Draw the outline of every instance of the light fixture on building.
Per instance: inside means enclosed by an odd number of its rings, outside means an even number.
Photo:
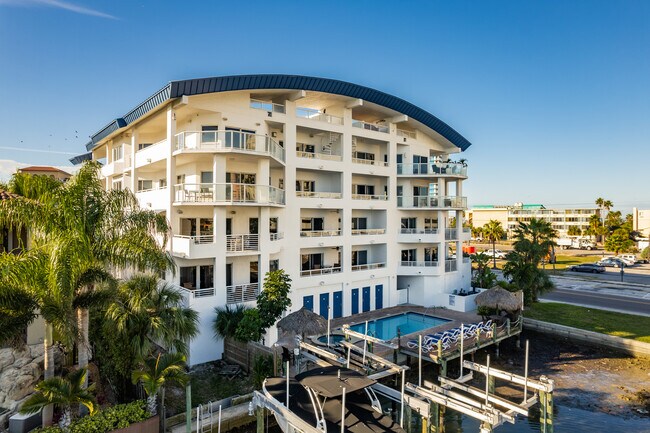
[[[183,211],[180,209],[178,209],[177,212],[177,214],[183,214]]]
[[[228,118],[224,117],[221,119],[224,121],[228,121]]]
[[[174,120],[175,122],[176,118],[176,114],[174,111],[172,114],[172,120]]]
[[[375,277],[375,275],[373,274],[369,276],[371,277],[369,278],[374,279]]]
[[[277,133],[275,132],[271,132],[271,136],[275,138],[276,136],[277,138]]]
[[[234,211],[230,211],[230,213],[234,215],[235,213],[236,215],[236,211],[232,210]]]
[[[326,283],[324,281],[320,281],[319,284],[321,286],[322,286]]]

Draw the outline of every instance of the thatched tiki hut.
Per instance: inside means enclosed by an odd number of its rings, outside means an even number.
[[[327,322],[325,318],[303,307],[301,309],[288,315],[277,323],[278,329],[283,331],[284,334],[289,334],[300,335],[304,338],[306,336],[321,334],[326,332],[327,328]]]
[[[494,309],[496,310],[498,315],[501,311],[505,311],[509,313],[515,313],[521,310],[522,306],[522,301],[519,292],[515,293],[510,292],[498,286],[484,291],[477,296],[475,301],[478,307],[484,307]]]

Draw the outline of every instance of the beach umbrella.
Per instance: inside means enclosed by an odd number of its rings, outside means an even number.
[[[520,310],[522,306],[520,297],[515,294],[500,287],[495,287],[484,291],[477,296],[475,300],[477,306],[491,308],[498,310],[503,310],[513,312]]]
[[[316,335],[325,333],[327,328],[327,322],[325,318],[303,307],[301,309],[286,316],[277,323],[277,327],[286,333],[292,333],[304,336],[307,335]]]

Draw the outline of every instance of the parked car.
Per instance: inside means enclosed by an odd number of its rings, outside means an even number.
[[[636,259],[634,255],[619,255],[614,258],[623,261],[626,265],[627,266],[632,266],[636,264]]]
[[[623,261],[617,258],[607,258],[597,262],[597,265],[608,267],[623,268],[627,266],[627,264]]]
[[[605,272],[605,267],[596,263],[583,263],[577,265],[571,266],[567,269],[570,271],[577,272],[598,273],[602,273]]]
[[[497,259],[505,259],[506,257],[506,253],[498,249],[492,250],[493,249],[489,249],[484,251],[484,253],[490,257],[496,256]]]
[[[639,258],[634,254],[620,254],[617,258],[634,263],[634,264],[643,263],[647,263],[649,262],[645,259]]]

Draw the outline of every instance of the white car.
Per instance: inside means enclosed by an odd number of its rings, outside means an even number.
[[[622,261],[627,265],[625,266],[632,266],[636,264],[636,257],[633,255],[627,254],[623,254],[616,257],[616,258]]]
[[[485,254],[491,257],[495,256],[498,259],[505,259],[506,257],[506,253],[498,249],[492,250],[493,249],[489,249],[484,251]]]

